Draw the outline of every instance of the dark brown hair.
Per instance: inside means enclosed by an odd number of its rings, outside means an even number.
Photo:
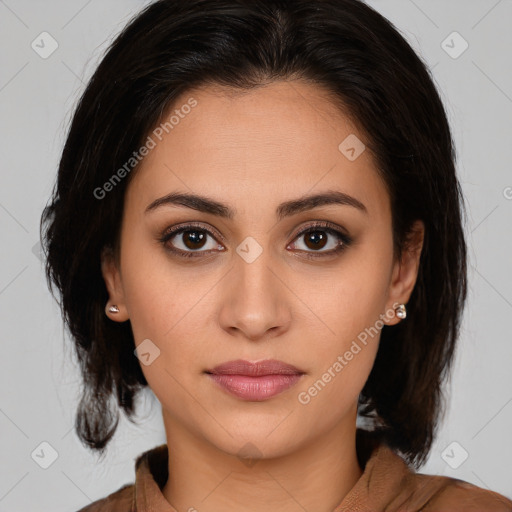
[[[401,452],[409,462],[419,467],[427,458],[443,406],[442,385],[452,363],[466,292],[466,249],[462,225],[463,201],[455,170],[455,152],[444,108],[427,66],[388,20],[359,0],[159,0],[145,8],[115,39],[89,82],[77,106],[64,147],[53,194],[41,217],[41,230],[47,261],[46,271],[50,289],[58,288],[63,317],[73,338],[85,385],[76,418],[76,431],[84,444],[102,453],[117,428],[120,407],[131,421],[135,413],[134,397],[147,384],[136,356],[130,322],[116,323],[105,317],[104,309],[108,296],[100,266],[101,249],[111,246],[117,251],[125,188],[137,170],[137,166],[102,199],[96,193],[140,147],[176,98],[193,87],[212,83],[245,91],[278,80],[302,77],[330,93],[364,132],[366,143],[387,186],[391,199],[394,246],[400,255],[413,222],[421,218],[426,230],[417,282],[407,306],[408,318],[395,326],[384,326],[376,361],[360,396],[359,411],[390,446]]]

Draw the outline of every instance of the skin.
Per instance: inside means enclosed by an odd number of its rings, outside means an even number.
[[[301,512],[305,510],[331,512],[361,477],[355,446],[357,400],[374,363],[380,337],[375,335],[307,405],[298,401],[298,393],[306,391],[346,352],[359,334],[383,316],[389,326],[401,320],[390,313],[395,303],[407,303],[416,281],[424,227],[418,220],[410,247],[396,260],[393,254],[390,202],[386,187],[377,172],[368,149],[352,162],[337,147],[351,133],[364,141],[364,137],[318,86],[304,81],[276,82],[243,94],[211,85],[185,93],[172,107],[177,108],[193,96],[199,104],[146,156],[127,188],[121,230],[120,261],[105,252],[102,259],[102,269],[111,304],[119,305],[120,313],[107,313],[114,322],[130,320],[136,345],[149,338],[161,352],[150,365],[140,365],[149,384],[161,404],[169,452],[169,478],[161,492],[178,511],[198,510],[205,512],[225,510]],[[254,361],[272,358],[292,364],[306,373],[297,385],[264,402],[244,401],[220,389],[204,372],[225,361],[243,359]],[[279,203],[326,190],[338,190],[364,203],[367,213],[349,205],[323,205],[277,221],[275,211]],[[146,207],[156,199],[176,191],[205,195],[237,210],[233,220],[179,206],[165,205],[144,214]],[[166,243],[185,251],[211,253],[186,259],[171,254],[158,239],[167,227],[194,221],[220,235],[194,247],[182,232]],[[325,246],[307,245],[308,236],[295,236],[317,220],[330,221],[346,231],[354,240],[341,253],[309,260],[306,256],[331,250],[341,239],[320,229],[329,238]],[[260,256],[249,264],[235,250],[248,237],[253,237],[262,248]],[[238,455],[243,446],[255,460],[250,465]]]

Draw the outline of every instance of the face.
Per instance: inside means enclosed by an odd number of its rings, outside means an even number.
[[[406,303],[415,283],[421,243],[396,261],[393,256],[391,211],[388,192],[376,169],[362,135],[317,86],[299,81],[274,83],[243,94],[211,86],[186,93],[172,106],[181,112],[172,127],[149,134],[156,144],[143,160],[126,191],[121,233],[120,262],[104,257],[102,268],[112,304],[117,304],[121,312],[109,317],[116,322],[130,320],[144,375],[161,404],[166,426],[196,435],[226,453],[235,454],[249,441],[267,456],[283,455],[345,425],[354,425],[358,397],[375,361],[381,325],[398,323],[392,304]],[[239,359],[253,362],[268,359],[278,360],[300,369],[300,377],[268,377],[265,385],[286,388],[271,397],[233,395],[206,372],[222,363]],[[214,203],[181,200],[158,200],[170,194],[195,195]],[[233,384],[243,390],[250,378]],[[298,202],[316,195],[325,196],[315,201]],[[194,98],[195,108],[180,108]]]

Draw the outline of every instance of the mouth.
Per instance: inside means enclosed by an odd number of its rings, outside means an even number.
[[[243,400],[250,401],[262,401],[273,397],[285,391],[297,383],[305,373],[294,366],[277,360],[265,360],[253,363],[245,360],[236,360],[227,362],[205,372],[221,389]]]
[[[224,375],[239,375],[257,377],[267,375],[300,375],[306,373],[294,366],[281,361],[272,359],[259,361],[254,363],[249,361],[239,359],[220,364],[212,369],[205,372],[209,374]]]

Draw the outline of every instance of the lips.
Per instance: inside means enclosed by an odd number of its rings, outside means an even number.
[[[210,370],[205,373],[221,375],[236,375],[257,377],[267,375],[300,375],[305,373],[292,365],[276,360],[272,359],[270,360],[265,360],[253,363],[245,360],[234,360],[221,364]]]
[[[282,393],[298,383],[305,373],[292,365],[276,360],[265,360],[254,363],[244,360],[228,361],[205,372],[212,381],[224,391],[231,395],[243,400],[260,402],[269,399]]]

